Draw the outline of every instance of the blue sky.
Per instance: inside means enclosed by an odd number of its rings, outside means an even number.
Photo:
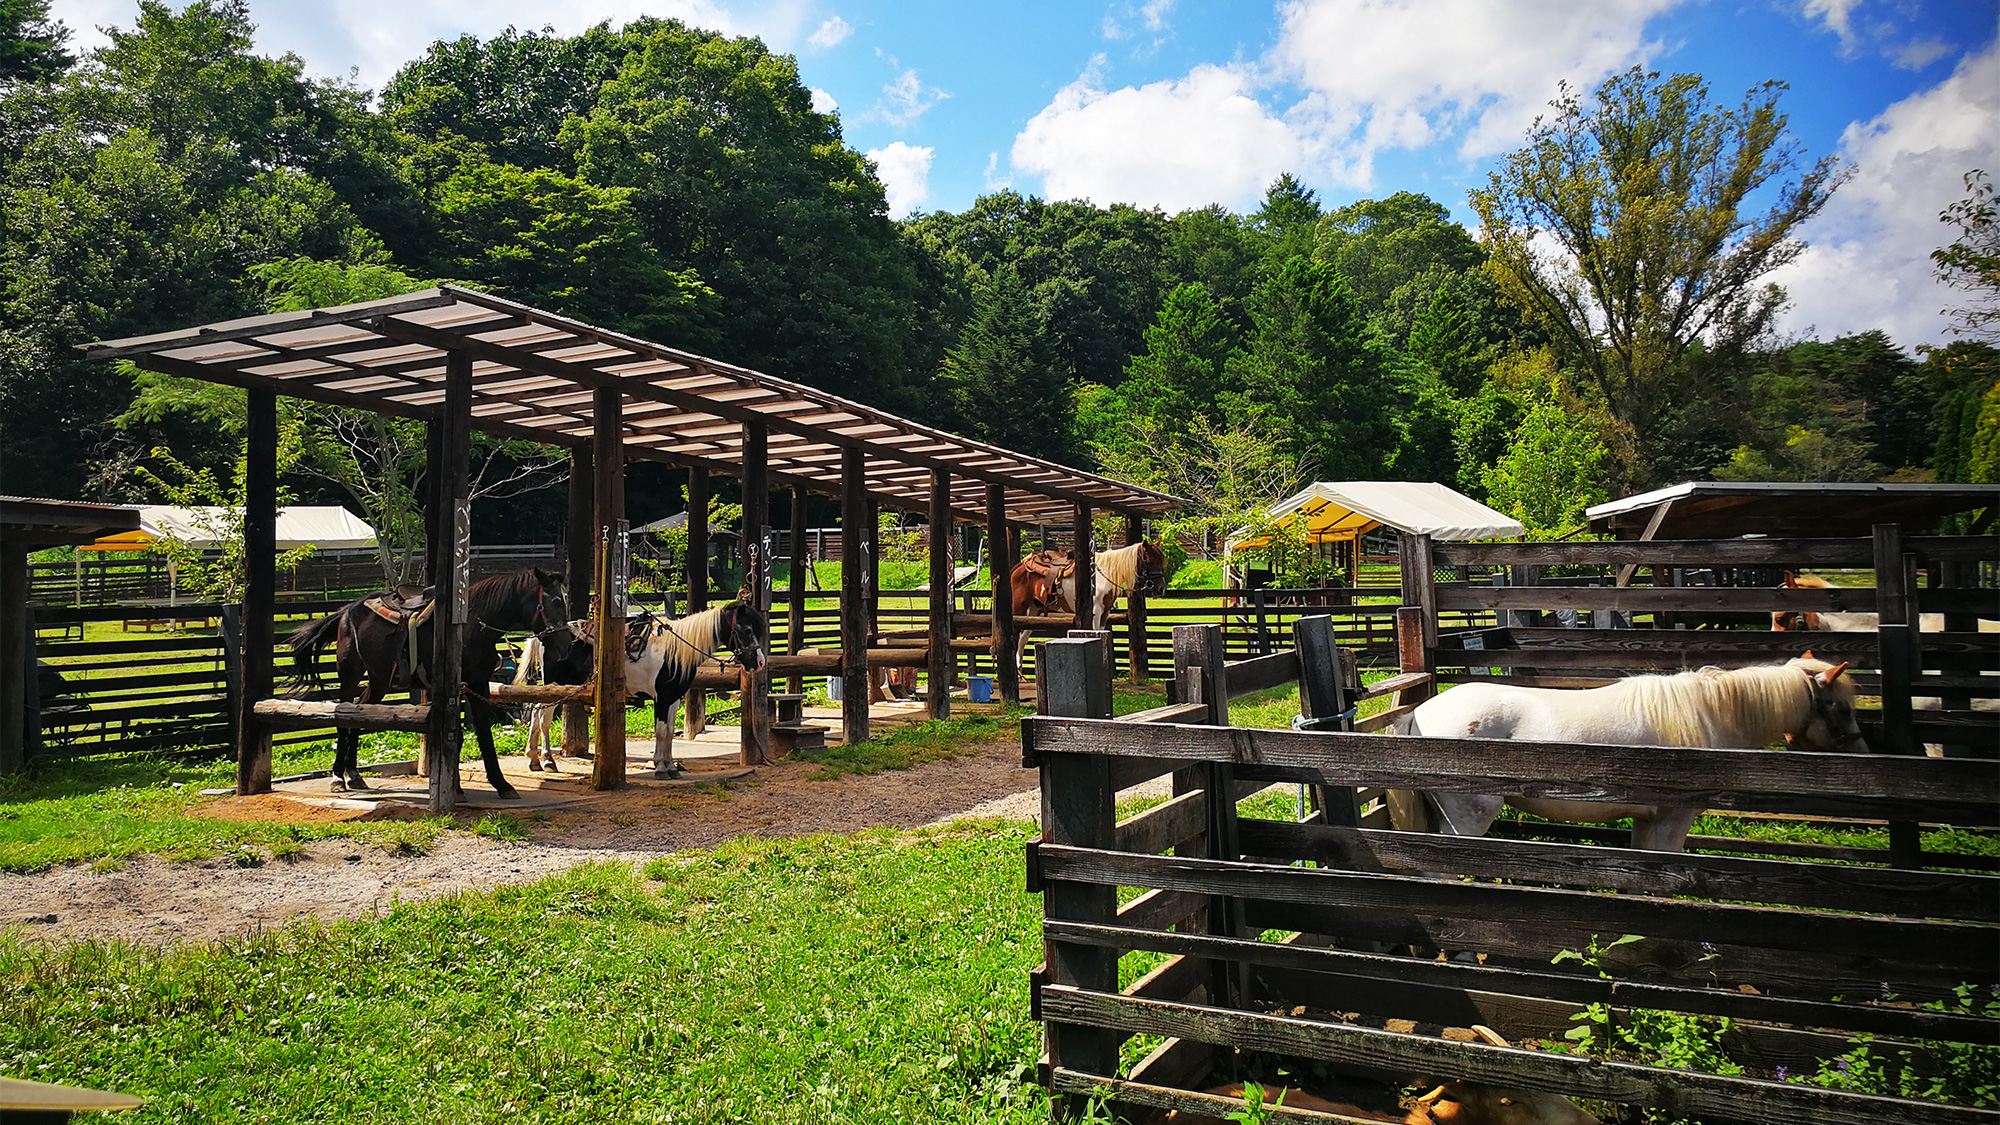
[[[1405,189],[1429,194],[1471,225],[1466,196],[1566,81],[1584,89],[1633,64],[1704,75],[1717,99],[1732,103],[1769,78],[1790,84],[1781,103],[1806,154],[1840,154],[1855,174],[1805,232],[1810,249],[1777,276],[1795,300],[1783,330],[1825,337],[1884,326],[1904,345],[1943,342],[1941,308],[1957,299],[1932,281],[1927,255],[1946,235],[1936,213],[1962,194],[1962,173],[1975,166],[2000,172],[2000,2],[1986,0],[1288,0],[1281,3],[1120,0],[1014,3],[913,3],[906,0],[541,0],[251,0],[261,50],[298,52],[317,74],[356,72],[372,88],[432,39],[548,24],[563,32],[644,14],[668,15],[734,34],[754,34],[798,59],[802,80],[839,113],[848,142],[876,158],[896,211],[958,210],[1002,185],[1038,195],[1179,209],[1216,202],[1247,211],[1278,172],[1293,171],[1332,206]],[[56,0],[53,8],[86,48],[101,40],[90,27],[133,22],[133,0]]]

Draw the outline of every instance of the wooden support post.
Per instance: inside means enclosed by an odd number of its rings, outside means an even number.
[[[1300,617],[1294,624],[1295,642],[1300,664],[1300,714],[1310,730],[1351,730],[1345,677],[1331,615]],[[1320,785],[1314,787],[1321,808],[1323,824],[1341,827],[1360,827],[1356,788]]]
[[[691,468],[688,472],[687,496],[688,512],[686,560],[688,599],[687,613],[691,615],[708,608],[708,564],[709,542],[707,517],[710,499],[709,477],[707,470]],[[686,734],[689,739],[697,737],[706,727],[707,689],[697,685],[690,690],[683,707]]]
[[[770,610],[772,565],[770,557],[768,466],[768,424],[750,421],[743,425],[742,468],[743,536],[745,584],[753,604],[764,614]],[[770,732],[769,667],[753,672],[745,670],[740,673],[739,764],[746,766],[760,765],[769,759]],[[769,635],[763,638],[763,647],[769,652]]]
[[[1404,537],[1406,570],[1413,570],[1416,581],[1414,589],[1415,599],[1404,603],[1417,605],[1423,612],[1422,644],[1427,652],[1436,649],[1438,643],[1439,617],[1435,584],[1436,571],[1431,537],[1427,534],[1406,535]]]
[[[869,673],[867,656],[869,585],[873,572],[870,537],[865,528],[871,511],[866,496],[865,455],[861,449],[850,446],[842,450],[842,544],[840,622],[842,647],[843,737],[846,745],[853,746],[869,737]]]
[[[580,619],[589,614],[595,557],[594,478],[592,449],[579,445],[570,449],[566,535],[567,604],[573,618]],[[563,750],[566,755],[582,759],[590,754],[590,704],[580,700],[561,705]]]
[[[990,483],[987,487],[987,518],[988,556],[992,587],[992,655],[995,663],[997,683],[1002,700],[1017,704],[1021,700],[1015,629],[1013,619],[1011,573],[1018,559],[1016,532],[1007,522],[1004,486]]]
[[[1137,584],[1127,595],[1127,646],[1130,683],[1144,683],[1150,680],[1150,669],[1146,617],[1146,595]],[[1143,524],[1139,516],[1127,515],[1125,523],[1125,545],[1129,546],[1143,541]]]
[[[1977,563],[1969,560],[1945,560],[1940,563],[1939,588],[1956,589],[1969,589],[1977,586]],[[1982,660],[1959,655],[1935,654],[1921,658],[1923,663],[1934,664],[1943,676],[1966,677],[1979,675]],[[1973,695],[1965,689],[1940,689],[1939,694],[1941,711],[1963,711],[1973,709]],[[1979,615],[1972,613],[1948,612],[1943,615],[1942,623],[1944,632],[1979,632]],[[1976,748],[1963,742],[1943,744],[1945,757],[1973,756]],[[1922,639],[1920,634],[1918,640],[1921,650]]]
[[[593,788],[601,791],[623,787],[626,782],[626,699],[624,643],[626,624],[626,591],[621,567],[625,555],[624,460],[621,393],[615,388],[597,388],[592,395],[597,608],[595,616],[597,637],[594,704],[597,721],[592,777]],[[696,518],[690,517],[690,544]]]
[[[951,513],[950,476],[944,469],[932,469],[928,537],[929,565],[928,669],[928,714],[933,719],[949,719],[953,656],[951,648],[953,601],[952,517]]]
[[[865,583],[866,630],[869,643],[873,645],[880,633],[880,599],[881,577],[880,526],[881,507],[871,494],[866,494],[864,532],[866,543],[867,573]]]
[[[811,572],[810,553],[807,544],[807,494],[803,488],[794,487],[791,491],[791,518],[790,523],[791,579],[788,592],[787,653],[796,655],[805,645],[806,602]],[[804,678],[796,675],[788,680],[787,691],[794,694],[804,692]]]
[[[1175,698],[1182,703],[1205,703],[1208,708],[1203,725],[1230,726],[1224,629],[1215,623],[1174,627]],[[1232,763],[1211,763],[1176,772],[1176,793],[1198,788],[1206,789],[1208,818],[1203,853],[1209,858],[1234,860],[1241,857],[1236,818],[1236,788]],[[1210,1004],[1227,1007],[1240,1004],[1247,993],[1248,965],[1213,960],[1206,965]],[[1209,933],[1233,937],[1242,936],[1246,932],[1241,901],[1223,896],[1210,896],[1205,927]]]
[[[0,778],[18,772],[27,764],[30,714],[27,704],[31,682],[37,674],[33,657],[33,635],[27,605],[29,597],[28,546],[21,542],[0,542]]]
[[[1098,627],[1095,608],[1096,570],[1092,535],[1094,516],[1093,508],[1086,504],[1078,503],[1073,506],[1074,544],[1075,604],[1074,609],[1077,628],[1093,630]],[[1039,682],[1040,674],[1039,668],[1036,674]]]
[[[1115,798],[1108,756],[1060,753],[1039,758],[1043,829],[1040,840],[1049,844],[1101,849],[1115,846]],[[1046,641],[1037,645],[1039,711],[1046,715],[1083,718],[1110,718],[1112,709],[1106,640],[1097,637]],[[1050,983],[1106,992],[1117,991],[1119,950],[1047,940],[1044,961]],[[1049,1060],[1055,1066],[1108,1077],[1118,1074],[1119,1056],[1116,1039],[1105,1029],[1051,1022],[1047,1027]],[[1113,925],[1118,911],[1115,886],[1051,880],[1043,885],[1044,911],[1047,919]],[[1080,1098],[1065,1097],[1062,1109],[1074,1118],[1085,1109]]]
[[[242,625],[242,685],[238,695],[237,795],[267,794],[271,789],[271,734],[268,726],[251,714],[255,703],[274,695],[274,633],[278,444],[276,391],[260,388],[247,391],[244,536],[245,577]]]
[[[1881,752],[1916,756],[1923,752],[1916,739],[1913,722],[1913,678],[1919,674],[1918,617],[1913,606],[1915,591],[1910,581],[1914,558],[1903,551],[1900,524],[1885,523],[1873,525],[1873,538],[1880,658],[1883,744]],[[1891,866],[1916,868],[1922,866],[1920,826],[1915,822],[1889,822]]]
[[[462,659],[468,616],[466,605],[470,543],[468,462],[470,449],[473,358],[469,352],[453,350],[446,357],[445,395],[438,423],[438,458],[427,469],[437,482],[430,531],[438,568],[432,578],[437,608],[432,613],[427,746],[429,762],[429,807],[437,815],[455,810],[462,796],[459,769],[461,743]],[[246,646],[255,646],[251,614],[246,609]]]

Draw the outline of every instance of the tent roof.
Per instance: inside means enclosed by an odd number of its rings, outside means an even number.
[[[1689,482],[1593,506],[1584,512],[1592,531],[1612,534],[1619,538],[1725,538],[1748,534],[1799,537],[1867,536],[1875,523],[1902,523],[1912,532],[1931,530],[1943,515],[1992,508],[2000,501],[2000,484],[1731,482]],[[1649,537],[1645,532],[1657,516],[1660,522]]]
[[[138,527],[140,517],[138,509],[128,506],[103,505],[39,498],[0,496],[0,537],[12,544],[32,549],[50,546],[88,543],[102,536]]]
[[[1407,532],[1430,534],[1435,539],[1457,541],[1513,537],[1525,534],[1525,527],[1519,522],[1452,489],[1433,482],[1405,482],[1347,481],[1343,482],[1317,482],[1269,509],[1274,520],[1302,511],[1308,514],[1310,535],[1316,539],[1346,539],[1386,525]],[[1256,544],[1262,540],[1247,538],[1230,542],[1230,549]]]
[[[1000,486],[1009,520],[1030,525],[1068,519],[1075,503],[1141,517],[1186,507],[1175,497],[945,432],[813,387],[597,327],[484,293],[444,286],[402,296],[332,308],[274,314],[83,346],[91,361],[130,360],[142,368],[235,386],[269,388],[278,394],[425,420],[436,418],[443,402],[447,353],[457,352],[472,359],[472,426],[480,431],[568,447],[588,447],[594,430],[594,392],[617,391],[625,456],[741,476],[745,422],[765,423],[770,486],[840,494],[843,451],[864,453],[866,488],[881,504],[927,512],[934,470],[949,472],[950,505],[960,519],[984,522],[989,486]]]
[[[79,549],[99,551],[144,550],[150,543],[170,535],[196,546],[217,545],[216,530],[231,520],[230,510],[220,507],[181,507],[158,505],[138,506],[139,528],[100,538]],[[276,546],[282,550],[308,546],[326,549],[373,547],[377,542],[373,528],[365,521],[340,506],[312,506],[292,505],[279,509],[276,527]]]

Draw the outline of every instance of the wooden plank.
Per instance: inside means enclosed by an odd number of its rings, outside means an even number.
[[[1206,716],[1209,707],[1203,703],[1168,704],[1135,712],[1119,717],[1120,722],[1135,723],[1169,723],[1193,720]]]
[[[1919,613],[1928,613],[1973,615],[1987,619],[2000,619],[2000,590],[1973,588],[1925,588],[1916,589],[1914,601]]]
[[[194,635],[174,637],[124,637],[108,641],[66,642],[43,639],[37,642],[37,650],[45,662],[54,663],[60,669],[60,662],[72,658],[129,656],[147,654],[191,654],[192,659],[218,659],[220,650],[220,639],[215,636]],[[37,607],[37,624],[46,624],[45,611]],[[91,667],[105,666],[93,660]]]
[[[1203,833],[1208,815],[1205,791],[1198,790],[1172,798],[1167,802],[1144,811],[1116,825],[1112,846],[1113,850],[1157,854]]]
[[[1174,626],[1173,641],[1175,660],[1175,700],[1184,703],[1203,703],[1208,707],[1207,725],[1220,727],[1228,725],[1228,671],[1223,659],[1222,629],[1216,625]]]
[[[1096,571],[1094,525],[1094,510],[1088,501],[1079,500],[1072,505],[1075,548],[1072,552],[1075,598],[1076,604],[1071,607],[1076,617],[1076,627],[1087,630],[1099,629],[1096,619],[1095,581]],[[1039,681],[1039,665],[1037,675]]]
[[[1826,910],[1920,915],[1976,922],[2000,923],[2000,878],[1736,857],[1636,851],[1626,847],[1595,847],[1537,841],[1471,838],[1245,820],[1241,829],[1246,852],[1286,860],[1302,859],[1341,869],[1408,875],[1447,871],[1457,875],[1661,895],[1685,895],[1718,900],[1767,903]]]
[[[1170,926],[1189,927],[1191,918],[1196,925],[1206,917],[1209,901],[1207,897],[1166,890],[1150,890],[1133,899],[1118,911],[1116,921],[1119,926],[1151,931],[1165,929]]]
[[[254,702],[252,709],[261,725],[274,729],[315,729],[325,727],[358,730],[393,730],[423,733],[427,731],[432,709],[426,704],[389,705],[281,699],[265,699]]]
[[[1873,611],[1874,590],[1859,588],[1608,587],[1500,587],[1449,583],[1436,585],[1438,609],[1460,611],[1542,609],[1613,610],[1632,612],[1693,611],[1764,612],[1791,610],[1815,611]]]
[[[1865,1095],[1788,1083],[1702,1074],[1580,1056],[1560,1055],[1424,1037],[1350,1025],[1137,998],[1052,984],[1040,989],[1044,1017],[1080,1024],[1148,1034],[1194,1038],[1229,1046],[1374,1068],[1550,1091],[1577,1097],[1667,1107],[1687,1116],[1711,1115],[1778,1125],[1874,1125],[1891,1120],[1907,1125],[1941,1125],[2000,1120],[1994,1111]]]
[[[622,578],[615,569],[622,552],[618,539],[625,516],[623,427],[621,422],[622,396],[616,389],[595,389],[592,408],[594,469],[595,585],[598,594],[595,616],[598,637],[607,641],[596,648],[594,712],[597,724],[591,770],[593,790],[606,791],[626,786],[625,661],[622,646],[608,641],[626,636],[626,608],[614,594],[623,593]],[[689,519],[690,528],[705,517],[705,511]]]
[[[496,684],[489,685],[487,697],[494,702],[512,704],[545,704],[554,703],[569,704],[587,701],[592,698],[594,688],[590,684],[578,685],[548,684],[538,685]]]
[[[1959,966],[1973,978],[2000,962],[2000,931],[1989,926],[1792,910],[1505,885],[1455,883],[1388,875],[1173,856],[1131,855],[1100,849],[1045,845],[1039,854],[1043,878],[1165,889],[1319,907],[1338,906],[1531,925],[1576,925],[1580,919],[1604,932],[1804,951],[1830,947],[1861,956],[1893,958],[1918,948],[1941,966]]]
[[[1300,718],[1321,727],[1352,730],[1352,721],[1347,689],[1347,676],[1330,617],[1323,615],[1301,617],[1293,624],[1298,656]],[[1356,788],[1352,786],[1313,786],[1311,792],[1323,823],[1358,827],[1360,814]]]
[[[1299,658],[1296,649],[1287,649],[1229,665],[1227,678],[1231,699],[1243,698],[1254,693],[1296,683],[1300,676]]]
[[[1876,632],[1780,632],[1764,630],[1615,630],[1515,628],[1506,631],[1512,646],[1531,650],[1588,651],[1606,648],[1638,652],[1649,646],[1716,658],[1773,654],[1786,660],[1808,648],[1819,655],[1838,659],[1875,657],[1878,643]],[[2000,633],[1928,632],[1923,634],[1924,650],[1963,654],[2000,652]]]
[[[1719,987],[1686,987],[1602,977],[1593,973],[1527,969],[1466,961],[1368,953],[1299,942],[1274,942],[1137,928],[1121,915],[1116,927],[1053,921],[1044,922],[1045,934],[1074,942],[1287,968],[1355,980],[1372,978],[1475,993],[1536,997],[1577,1005],[1592,1003],[1846,1030],[1851,1032],[1991,1045],[2000,1044],[2000,1023],[1981,1017],[1867,1003],[1803,1000]]]
[[[571,446],[568,452],[567,508],[564,529],[564,564],[566,580],[566,603],[573,620],[588,615],[593,584],[594,554],[594,455],[589,446]],[[561,704],[562,752],[574,758],[583,758],[590,747],[590,696]]]
[[[1183,1089],[1161,1083],[1165,1080],[1111,1079],[1058,1067],[1051,1070],[1050,1087],[1057,1094],[1098,1099],[1113,1104],[1141,1105],[1169,1111],[1168,1120],[1241,1120],[1230,1115],[1245,1113],[1245,1099]],[[1277,1122],[1299,1122],[1305,1125],[1377,1125],[1373,1120],[1294,1107],[1270,1106],[1255,1120]],[[1169,1042],[1190,1043],[1194,1041],[1174,1039]]]
[[[842,496],[841,520],[842,540],[840,615],[842,660],[842,715],[844,743],[851,747],[869,738],[868,604],[870,599],[868,586],[873,574],[866,524],[870,516],[866,493],[866,458],[861,448],[843,448],[841,464]]]
[[[770,651],[769,618],[773,580],[772,541],[769,512],[769,455],[767,426],[759,422],[745,422],[742,428],[742,489],[745,586],[751,601],[767,620],[760,642],[767,655]],[[739,698],[739,764],[748,767],[770,761],[771,739],[770,670],[767,666],[754,672],[744,668],[740,673]]]
[[[1396,674],[1365,686],[1361,690],[1350,697],[1350,702],[1359,702],[1429,685],[1432,681],[1432,674],[1427,672],[1411,672]]]
[[[1352,726],[1352,732],[1366,734],[1386,730],[1402,717],[1411,713],[1420,705],[1414,703],[1394,707],[1365,718],[1355,720]],[[1430,674],[1424,674],[1428,680]]]
[[[687,613],[691,615],[705,610],[709,604],[709,539],[707,521],[711,496],[710,478],[707,469],[690,468],[688,472],[687,497],[689,518],[686,555],[688,602]],[[689,738],[698,736],[706,726],[708,685],[698,683],[684,701],[684,718]]]
[[[790,580],[787,593],[788,609],[786,628],[788,653],[798,653],[805,645],[805,619],[807,595],[814,573],[808,544],[807,514],[808,492],[800,487],[794,487],[790,492]],[[793,674],[786,688],[791,693],[796,694],[804,692],[804,681],[801,675]]]
[[[1127,610],[1125,616],[1128,662],[1131,683],[1144,683],[1150,679],[1149,655],[1146,638],[1147,620],[1147,596],[1143,582],[1138,582],[1126,595]],[[1143,522],[1140,517],[1128,514],[1125,521],[1125,545],[1130,546],[1143,541]]]
[[[1556,799],[1625,801],[1881,817],[1913,812],[1921,819],[1986,827],[2000,820],[2000,778],[1984,763],[1962,760],[1672,747],[1619,747],[1561,743],[1401,736],[1391,745],[1374,736],[1156,724],[1137,726],[1081,719],[1031,717],[1023,721],[1023,739],[1040,753],[1113,754],[1241,764],[1248,777],[1474,793],[1526,794]]]
[[[1511,543],[1437,543],[1434,549],[1438,561],[1452,565],[1539,565],[1770,566],[1791,569],[1818,568],[1866,568],[1872,565],[1872,546],[1867,537],[1839,539],[1710,539],[1638,541]],[[1994,549],[1990,538],[1975,535],[1910,537],[1904,542],[1926,562],[1991,560]]]

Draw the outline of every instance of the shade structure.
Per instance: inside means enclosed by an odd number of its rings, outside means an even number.
[[[171,537],[196,547],[218,546],[229,529],[241,524],[241,514],[222,507],[189,507],[142,505],[138,507],[140,527],[101,537],[77,549],[84,551],[143,551],[156,541]],[[367,548],[377,545],[375,531],[364,519],[339,506],[292,506],[278,510],[276,547],[286,550],[312,546],[323,550]]]
[[[1994,506],[2000,505],[2000,484],[1847,482],[1744,482],[1698,481],[1679,484],[1593,506],[1584,512],[1592,531],[1621,538],[1671,539],[1732,537],[1749,534],[1790,537],[1838,537],[1867,535],[1876,523],[1899,523],[1914,534],[1934,529],[1943,515],[1982,511],[1989,527]]]
[[[1432,482],[1345,481],[1316,483],[1270,508],[1270,519],[1281,520],[1303,512],[1307,518],[1307,536],[1310,542],[1348,541],[1384,525],[1406,532],[1426,534],[1437,540],[1462,541],[1518,537],[1526,533],[1523,524],[1446,486]],[[1264,544],[1263,536],[1244,535],[1227,543],[1229,552]]]
[[[839,494],[843,451],[863,452],[866,490],[876,502],[912,511],[928,511],[933,470],[947,471],[955,519],[984,519],[988,484],[1002,485],[1007,518],[1024,524],[1062,522],[1078,503],[1143,518],[1185,506],[1174,497],[938,430],[800,383],[596,327],[483,293],[445,286],[399,297],[334,308],[282,313],[85,346],[92,360],[126,359],[150,370],[419,419],[436,418],[443,400],[447,352],[468,355],[472,362],[472,427],[481,431],[573,448],[590,442],[597,392],[616,391],[624,455],[740,476],[744,468],[744,423],[763,423],[769,431],[766,458],[770,486]]]

